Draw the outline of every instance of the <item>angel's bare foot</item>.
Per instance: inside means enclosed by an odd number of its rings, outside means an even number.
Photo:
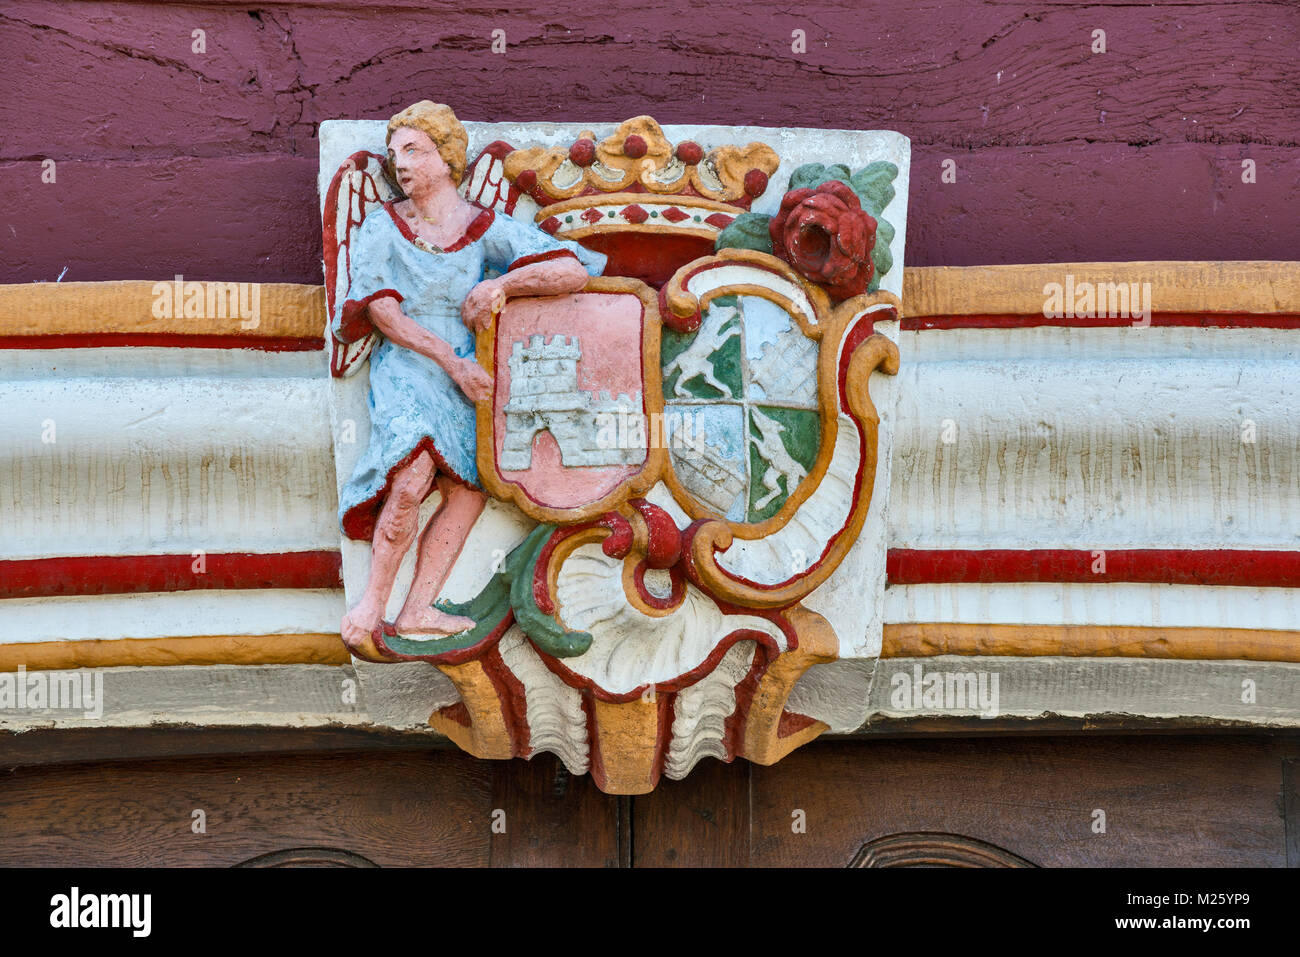
[[[452,615],[431,606],[418,611],[403,610],[396,620],[394,625],[399,634],[408,635],[447,636],[466,631],[474,627],[476,623],[470,618]]]
[[[383,609],[378,602],[364,597],[361,602],[346,613],[341,622],[341,634],[346,645],[353,651],[369,647],[374,632],[381,622]]]

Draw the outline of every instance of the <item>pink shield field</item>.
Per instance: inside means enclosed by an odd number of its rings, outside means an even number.
[[[638,296],[624,293],[580,293],[568,296],[511,300],[498,317],[495,342],[494,447],[496,469],[503,480],[519,486],[536,504],[551,508],[580,508],[605,496],[642,469],[646,458],[645,403],[642,377],[644,305]]]

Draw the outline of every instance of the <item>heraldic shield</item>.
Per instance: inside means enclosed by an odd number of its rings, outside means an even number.
[[[787,131],[780,154],[763,143],[733,144],[731,127],[699,127],[675,144],[648,115],[605,131],[533,124],[514,130],[533,139],[521,148],[491,138],[505,128],[474,129],[478,151],[458,185],[462,198],[481,209],[463,238],[442,248],[401,227],[406,201],[388,173],[394,163],[418,186],[418,164],[446,176],[432,155],[446,106],[419,103],[389,123],[389,159],[379,154],[383,125],[342,124],[323,201],[335,422],[370,420],[371,444],[364,451],[336,441],[345,540],[343,578],[351,608],[363,607],[391,541],[349,534],[346,493],[383,518],[385,451],[404,469],[413,448],[433,447],[441,478],[426,485],[420,560],[409,559],[372,639],[348,640],[366,695],[414,701],[430,725],[479,758],[527,758],[545,750],[610,793],[646,793],[664,777],[682,779],[704,757],[769,764],[828,730],[853,730],[865,712],[872,648],[879,643],[885,524],[871,506],[883,447],[877,401],[894,399],[908,143],[892,132]],[[455,381],[427,403],[421,379],[400,370],[422,368],[364,319],[382,299],[382,321],[395,330],[400,310],[442,333],[456,357],[441,359]],[[377,665],[423,661],[435,667],[387,683]],[[445,270],[463,305],[453,319],[445,285],[420,285],[433,269]],[[429,115],[427,144],[401,124],[410,111]],[[814,162],[830,148],[859,168]],[[400,397],[386,427],[383,388]],[[413,143],[411,160],[391,149],[391,142]]]
[[[478,404],[478,469],[485,488],[495,497],[512,503],[537,521],[568,524],[592,519],[653,486],[664,460],[661,443],[652,442],[648,426],[662,412],[659,371],[660,324],[656,291],[636,279],[596,278],[580,292],[565,296],[509,300],[488,328],[477,335],[477,358],[495,380],[491,402]]]

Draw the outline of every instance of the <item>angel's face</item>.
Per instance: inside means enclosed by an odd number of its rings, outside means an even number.
[[[402,127],[394,132],[388,144],[388,156],[399,185],[407,196],[416,196],[429,192],[443,179],[450,179],[450,170],[430,137],[424,132],[408,127]]]

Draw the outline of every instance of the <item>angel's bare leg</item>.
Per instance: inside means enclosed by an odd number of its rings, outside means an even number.
[[[363,647],[381,621],[402,560],[415,538],[418,527],[420,505],[431,489],[436,475],[435,462],[427,451],[422,451],[415,459],[396,473],[389,493],[380,513],[373,538],[370,574],[366,589],[360,602],[345,615],[340,628],[345,642],[354,649]]]
[[[483,492],[466,487],[441,474],[437,478],[442,501],[439,509],[431,519],[421,536],[414,579],[406,601],[395,622],[396,629],[403,634],[436,635],[451,635],[473,627],[473,619],[448,614],[432,606],[485,505],[486,498]]]

